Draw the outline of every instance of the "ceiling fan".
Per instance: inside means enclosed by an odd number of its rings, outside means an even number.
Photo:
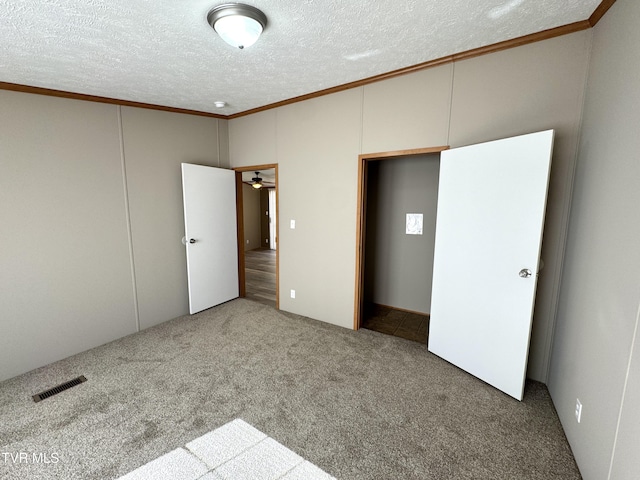
[[[256,176],[252,178],[253,184],[252,182],[252,187],[256,189],[259,189],[263,187],[262,180],[263,179],[259,177],[259,172],[255,171]]]

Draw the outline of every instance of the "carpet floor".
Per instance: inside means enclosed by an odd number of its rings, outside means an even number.
[[[242,298],[191,316],[181,317],[0,383],[0,479],[115,479],[238,418],[337,479],[513,479],[568,480],[581,478],[545,385],[528,381],[523,402],[518,402],[428,352],[425,345],[363,329],[356,332],[288,313]],[[30,396],[83,374],[88,381],[34,404]]]

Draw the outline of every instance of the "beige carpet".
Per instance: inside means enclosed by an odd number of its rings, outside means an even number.
[[[355,332],[287,313],[241,298],[193,316],[185,316],[15,378],[0,383],[0,479],[116,479],[232,421],[239,418],[333,477],[344,480],[357,479],[580,479],[579,474],[545,386],[534,382],[527,385],[523,402],[516,401],[433,355],[421,344],[367,330]],[[84,374],[88,381],[38,403],[32,402],[31,395]],[[13,462],[24,452],[28,461]]]

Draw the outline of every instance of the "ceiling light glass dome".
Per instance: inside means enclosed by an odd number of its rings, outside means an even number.
[[[265,14],[256,8],[248,5],[231,3],[221,5],[214,8],[210,11],[207,18],[209,23],[226,43],[240,49],[253,45],[257,40],[266,26],[267,20]]]

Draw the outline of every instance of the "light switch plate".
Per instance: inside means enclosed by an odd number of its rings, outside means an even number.
[[[406,216],[406,234],[411,235],[423,235],[423,214],[419,213],[407,213]]]

